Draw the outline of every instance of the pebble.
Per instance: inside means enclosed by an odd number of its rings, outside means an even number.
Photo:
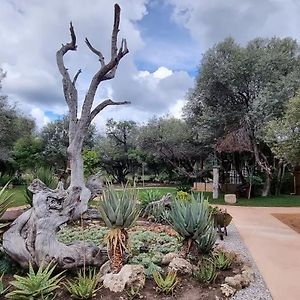
[[[238,253],[241,255],[244,262],[245,263],[251,266],[255,274],[255,278],[248,288],[243,289],[237,292],[231,299],[234,300],[272,300],[272,297],[250,253],[246,246],[242,240],[236,228],[232,223],[227,228],[228,232],[228,236],[224,236],[224,241],[219,240],[217,241],[218,245],[219,245],[230,251]]]

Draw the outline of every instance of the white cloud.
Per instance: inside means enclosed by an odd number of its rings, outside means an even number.
[[[189,30],[194,40],[198,42],[203,52],[207,48],[229,36],[232,36],[240,42],[244,43],[256,37],[271,37],[275,35],[280,37],[291,36],[298,39],[300,38],[300,33],[298,29],[300,26],[300,21],[299,17],[300,11],[300,2],[292,0],[230,0],[226,1],[222,0],[210,0],[212,1],[200,0],[196,1],[192,0],[165,0],[174,5],[173,20]]]
[[[40,129],[48,123],[50,122],[50,120],[40,108],[36,107],[31,109],[30,114],[35,121],[38,128],[39,129]]]

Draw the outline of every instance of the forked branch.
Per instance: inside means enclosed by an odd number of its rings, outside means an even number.
[[[104,67],[105,66],[105,62],[103,54],[102,55],[101,51],[98,50],[93,47],[87,38],[86,37],[85,42],[90,50],[95,54],[98,56],[101,66],[102,67]]]
[[[117,102],[110,99],[106,99],[108,100],[105,100],[95,107],[91,113],[90,120],[91,121],[96,117],[98,113],[106,107],[112,105],[124,105],[132,103],[128,101]]]

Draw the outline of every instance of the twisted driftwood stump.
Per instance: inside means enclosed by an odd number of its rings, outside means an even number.
[[[67,245],[58,241],[56,234],[62,225],[73,219],[77,207],[80,200],[81,188],[75,186],[64,191],[62,183],[54,190],[49,189],[44,183],[36,178],[28,188],[33,194],[33,207],[18,217],[3,235],[3,246],[7,254],[24,268],[28,267],[30,261],[34,265],[39,266],[43,263],[55,262],[59,268],[66,269],[70,269],[87,265],[93,265],[100,266],[108,260],[106,250],[100,248],[89,242],[75,242]]]

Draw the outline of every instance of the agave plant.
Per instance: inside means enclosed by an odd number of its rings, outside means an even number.
[[[181,236],[183,237],[183,247],[181,255],[184,257],[186,257],[190,250],[195,244],[196,240],[199,240],[202,236],[206,235],[213,225],[213,223],[209,209],[205,203],[204,199],[203,194],[199,195],[191,194],[191,201],[181,201],[177,199],[172,203],[170,212],[169,213],[169,221],[174,230]]]
[[[136,190],[125,188],[120,192],[118,192],[111,187],[103,192],[103,200],[99,204],[100,214],[107,227],[110,229],[106,236],[108,252],[109,257],[111,261],[113,273],[118,273],[122,266],[124,252],[128,249],[128,233],[126,229],[132,227],[140,213],[137,200],[137,194]]]

